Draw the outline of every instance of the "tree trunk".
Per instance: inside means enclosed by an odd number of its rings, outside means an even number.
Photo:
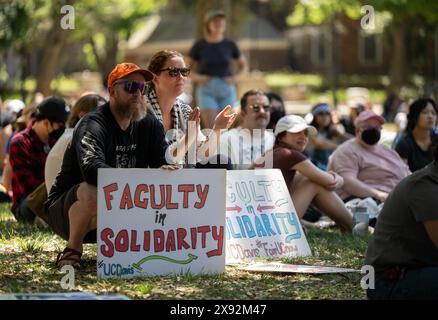
[[[50,86],[51,81],[56,77],[65,45],[69,36],[73,31],[68,29],[65,30],[61,28],[60,21],[62,16],[60,12],[62,5],[66,4],[70,5],[74,3],[74,0],[67,0],[65,1],[57,1],[52,4],[52,18],[53,24],[44,43],[43,48],[42,57],[38,67],[38,70],[36,76],[36,92],[40,92],[45,96],[50,95],[51,91]]]
[[[36,77],[36,92],[41,92],[45,97],[51,93],[50,85],[51,81],[55,78],[58,71],[61,56],[66,40],[67,35],[66,35],[64,29],[63,31],[56,22],[54,26],[50,31],[48,36],[45,42],[41,61],[38,67],[38,71]]]
[[[390,79],[390,92],[398,93],[403,85],[406,84],[407,66],[406,58],[405,41],[405,28],[403,23],[393,23],[390,28],[391,35],[393,42],[390,69],[389,75]]]
[[[114,33],[110,35],[106,34],[105,37],[105,41],[104,52],[100,52],[99,48],[91,36],[90,41],[99,71],[102,74],[103,84],[106,88],[107,82],[107,78],[110,73],[117,63],[117,57],[119,42],[119,37],[117,33]]]
[[[337,31],[336,26],[338,16],[339,15],[335,13],[332,17],[330,23],[331,40],[330,51],[330,62],[329,73],[330,85],[332,93],[333,103],[334,109],[337,110],[338,104],[337,92],[338,88],[339,69],[338,56],[338,50],[339,52],[338,43],[338,35]]]

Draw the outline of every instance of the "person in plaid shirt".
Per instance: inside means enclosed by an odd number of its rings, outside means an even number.
[[[38,105],[35,116],[35,120],[24,130],[16,134],[12,140],[10,148],[10,161],[12,168],[12,179],[13,201],[11,210],[18,221],[33,222],[35,218],[35,214],[29,208],[27,204],[26,197],[36,189],[40,184],[44,182],[44,168],[47,155],[51,148],[63,131],[68,115],[68,108],[63,98],[53,96],[47,98]]]

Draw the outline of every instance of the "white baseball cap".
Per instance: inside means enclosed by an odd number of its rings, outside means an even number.
[[[13,99],[13,100],[8,101],[6,105],[6,109],[11,112],[16,113],[17,113],[25,107],[25,105],[23,101],[17,99]]]
[[[311,135],[315,135],[317,134],[317,130],[314,126],[308,125],[304,118],[301,117],[296,115],[288,115],[283,117],[277,122],[274,133],[277,136],[279,133],[287,131],[285,132],[297,133],[307,129]]]

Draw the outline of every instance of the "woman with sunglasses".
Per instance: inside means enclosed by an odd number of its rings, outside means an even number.
[[[313,126],[318,130],[318,135],[309,137],[309,144],[307,150],[311,160],[316,166],[323,170],[326,170],[329,157],[333,151],[337,148],[339,144],[353,137],[345,135],[345,130],[341,124],[336,125],[333,120],[330,106],[326,103],[318,103],[312,108],[312,112],[311,114],[313,118],[311,124]]]
[[[154,77],[147,87],[145,93],[148,111],[161,121],[165,130],[167,139],[179,150],[183,150],[186,155],[183,160],[185,166],[194,165],[200,160],[207,160],[198,150],[208,150],[204,156],[208,157],[216,152],[216,140],[212,136],[219,137],[221,129],[228,129],[235,119],[236,114],[230,106],[225,107],[218,115],[215,119],[213,129],[208,137],[204,136],[199,127],[201,113],[198,107],[193,109],[188,105],[178,98],[182,93],[187,81],[190,70],[186,65],[182,54],[176,51],[166,50],[162,50],[153,55],[148,63],[147,69],[153,73]],[[188,159],[187,152],[191,146],[196,147],[196,154],[202,159]]]
[[[335,190],[343,186],[344,181],[342,177],[334,172],[326,172],[321,170],[312,163],[303,153],[308,141],[308,136],[317,134],[316,128],[307,124],[303,118],[295,115],[287,115],[279,120],[276,125],[274,133],[276,137],[274,148],[266,152],[263,158],[255,160],[253,167],[264,167],[268,160],[266,159],[272,159],[272,167],[280,169],[290,193],[298,216],[302,219],[311,203],[337,223],[343,232],[351,233],[352,229],[352,215],[346,208],[343,202],[335,192]]]
[[[236,43],[232,40],[225,37],[226,24],[225,13],[219,10],[209,10],[204,18],[203,38],[196,41],[189,52],[187,62],[191,65],[196,65],[196,70],[191,73],[191,79],[197,84],[196,93],[197,104],[203,108],[201,117],[204,127],[208,128],[212,128],[216,116],[219,110],[225,106],[229,105],[234,106],[237,100],[236,89],[236,84],[238,80],[247,68],[247,64]],[[236,63],[237,71],[233,74],[233,62]]]

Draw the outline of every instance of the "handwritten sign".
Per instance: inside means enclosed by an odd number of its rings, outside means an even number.
[[[301,265],[297,265],[287,264],[275,262],[264,264],[259,264],[259,263],[248,266],[241,268],[241,270],[259,272],[289,273],[319,274],[342,273],[360,272],[360,270],[351,269],[347,268],[341,268],[329,266],[323,266]]]
[[[177,273],[208,274],[225,272],[224,234],[225,206],[225,189],[226,171],[214,169],[187,169],[170,172],[158,169],[98,169],[98,224],[97,263],[98,277],[104,278],[115,277],[128,278],[138,276],[164,275]]]
[[[226,263],[248,262],[259,258],[280,258],[311,255],[311,252],[280,170],[276,169],[267,170],[245,170],[227,171],[226,235]]]

